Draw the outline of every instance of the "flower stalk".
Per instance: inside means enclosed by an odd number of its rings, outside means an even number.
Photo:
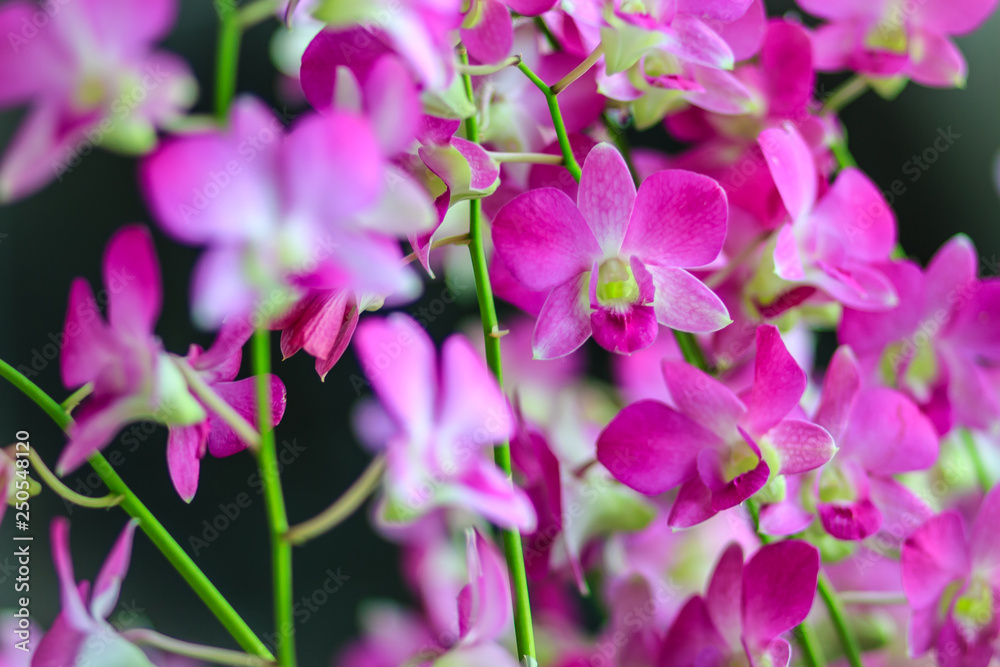
[[[551,90],[554,95],[558,95],[567,88],[589,70],[604,54],[603,42],[597,46],[587,57],[587,58],[551,87]]]
[[[173,654],[197,659],[215,664],[239,667],[272,667],[278,664],[271,660],[265,659],[245,653],[220,648],[201,645],[173,638],[146,628],[127,630],[122,633],[123,637],[136,645],[153,647]]]
[[[573,154],[557,98],[557,93],[530,69],[525,63],[521,62],[518,67],[545,96],[564,161],[564,165],[576,181],[580,180],[582,171]],[[466,86],[471,92],[471,81]]]
[[[377,488],[385,470],[386,464],[385,455],[380,455],[372,461],[353,484],[332,504],[325,510],[314,518],[292,527],[285,533],[285,539],[292,544],[300,545],[330,531],[354,513]]]

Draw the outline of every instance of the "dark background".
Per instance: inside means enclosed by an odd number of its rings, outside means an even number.
[[[884,191],[901,179],[906,192],[892,201],[899,218],[901,243],[910,254],[925,260],[948,238],[961,230],[973,237],[985,267],[995,266],[1000,244],[1000,206],[994,166],[1000,143],[1000,49],[1000,16],[995,16],[974,35],[958,40],[970,64],[968,89],[940,91],[911,85],[892,103],[868,94],[843,112],[856,161]],[[61,331],[70,280],[81,275],[98,285],[102,251],[110,235],[125,223],[151,220],[136,187],[135,161],[96,150],[62,180],[28,199],[0,209],[0,356],[15,366],[47,363],[34,380],[59,401],[66,396],[49,340]],[[166,429],[159,428],[133,452],[119,441],[107,451],[123,450],[118,471],[190,554],[189,536],[197,535],[243,492],[252,503],[194,559],[259,634],[271,631],[269,551],[263,500],[251,480],[257,471],[249,455],[203,461],[199,493],[189,506],[179,500],[168,480],[164,452]],[[368,459],[352,436],[348,413],[357,396],[348,378],[359,370],[350,352],[322,384],[314,373],[311,358],[302,355],[274,365],[288,388],[288,406],[277,440],[305,448],[282,473],[289,515],[293,524],[319,512],[357,477]],[[297,599],[322,586],[329,568],[350,578],[297,632],[302,665],[321,665],[356,632],[356,610],[362,598],[407,597],[399,578],[395,548],[374,534],[362,512],[333,532],[295,551]],[[35,621],[48,628],[58,610],[58,593],[49,553],[48,526],[52,516],[71,513],[73,554],[78,578],[92,579],[126,518],[123,512],[70,508],[47,490],[32,501],[32,610]],[[136,537],[133,565],[120,599],[145,613],[159,632],[193,641],[230,646],[229,636],[144,535]],[[165,284],[164,310],[157,330],[169,351],[183,353],[191,342],[209,343],[211,339],[191,326],[187,309],[189,276],[198,251],[172,242],[154,229]],[[164,46],[188,59],[203,88],[197,111],[209,111],[217,16],[207,0],[182,0],[179,23]],[[33,446],[52,466],[66,440],[42,412],[5,383],[0,383],[0,441],[13,442],[16,430],[29,430]],[[268,47],[276,22],[267,22],[246,34],[240,62],[239,90],[253,92],[280,108]],[[0,608],[13,605],[11,517],[0,532]],[[950,129],[960,138],[915,180],[906,163],[932,146],[940,131]],[[437,340],[475,312],[474,300],[447,309],[430,327]],[[22,114],[17,110],[0,111],[0,146],[6,146]],[[68,480],[71,487],[86,483],[88,469]],[[767,2],[773,15],[791,4]],[[432,286],[424,297],[425,303],[441,292]],[[822,79],[828,90],[839,78]],[[87,493],[104,493],[94,485]]]

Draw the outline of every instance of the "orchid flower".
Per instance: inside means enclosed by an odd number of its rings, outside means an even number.
[[[773,251],[774,271],[779,278],[792,283],[815,287],[846,306],[868,311],[889,309],[898,303],[898,297],[890,281],[876,266],[887,261],[896,243],[895,217],[878,188],[858,169],[849,167],[840,171],[835,181],[825,192],[821,191],[813,154],[796,128],[790,124],[761,132],[759,143],[790,220],[778,230]]]
[[[705,597],[695,596],[686,603],[664,639],[658,663],[659,667],[693,667],[710,664],[739,664],[746,660],[752,665],[788,666],[792,647],[781,635],[801,623],[810,611],[815,593],[820,563],[818,550],[806,542],[790,540],[763,546],[744,563],[742,549],[736,543],[724,551],[708,584]]]
[[[852,70],[874,79],[911,79],[923,85],[938,87],[964,87],[968,65],[951,37],[969,33],[985,21],[997,6],[996,0],[923,0],[917,3],[909,4],[888,0],[861,2],[854,0],[797,0],[805,11],[830,21],[817,28],[813,36],[813,47],[817,68],[822,71]]]
[[[663,372],[670,397],[670,405],[653,400],[643,400],[623,408],[600,435],[597,446],[597,457],[620,482],[647,495],[656,495],[680,486],[670,517],[671,526],[688,528],[751,497],[775,476],[801,473],[823,466],[835,453],[835,442],[825,429],[800,417],[799,401],[806,387],[806,376],[784,346],[777,328],[769,324],[757,328],[757,350],[752,388],[742,398],[716,379],[685,363],[667,360],[663,362]]]
[[[657,337],[660,324],[684,331],[707,332],[720,329],[730,322],[721,300],[683,268],[705,265],[717,257],[725,234],[726,202],[721,187],[706,177],[683,171],[662,171],[646,179],[637,193],[625,162],[614,147],[602,143],[592,150],[585,161],[576,204],[558,188],[539,188],[519,196],[501,208],[493,224],[493,243],[505,266],[526,289],[549,292],[535,327],[534,348],[536,358],[549,359],[565,356],[581,346],[592,335],[603,348],[625,354],[650,346]]]
[[[359,360],[380,401],[382,433],[368,433],[386,453],[385,495],[379,511],[383,521],[404,524],[439,506],[458,506],[476,511],[499,524],[530,531],[537,521],[525,492],[513,487],[487,455],[490,445],[507,440],[513,432],[513,423],[507,402],[485,365],[463,337],[455,335],[445,342],[439,363],[429,336],[410,318],[396,313],[384,319],[371,318],[358,325],[354,340]]]
[[[176,0],[153,0],[140,6],[126,0],[84,0],[42,7],[26,0],[15,0],[0,7],[0,30],[10,44],[0,52],[0,108],[30,103],[31,109],[0,163],[0,201],[4,202],[30,195],[78,164],[94,145],[129,154],[143,154],[155,147],[157,129],[177,121],[195,101],[197,85],[187,65],[173,54],[155,50],[153,45],[170,31],[178,8]],[[44,23],[35,17],[41,13]]]
[[[53,558],[59,579],[61,603],[60,614],[36,648],[31,664],[35,667],[64,667],[68,665],[96,663],[110,667],[154,667],[140,648],[121,637],[107,619],[117,604],[122,582],[128,569],[137,521],[129,522],[113,546],[92,587],[88,581],[76,583],[69,546],[69,522],[60,516],[52,521],[51,531]]]
[[[910,534],[901,549],[902,583],[911,611],[908,634],[910,653],[914,658],[932,650],[943,667],[985,667],[999,654],[996,641],[1000,633],[1000,545],[996,528],[1000,523],[1000,487],[995,487],[985,496],[969,532],[959,512],[948,511],[933,517]]]

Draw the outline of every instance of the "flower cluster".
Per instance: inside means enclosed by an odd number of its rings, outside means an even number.
[[[200,249],[191,280],[190,318],[217,337],[213,346],[170,354],[154,333],[164,293],[151,232],[142,225],[125,225],[107,242],[101,304],[82,277],[69,288],[60,371],[75,399],[55,408],[68,435],[57,475],[94,463],[127,423],[150,420],[168,428],[167,473],[184,502],[197,494],[201,458],[254,454],[268,493],[278,623],[290,619],[291,548],[332,528],[373,494],[372,524],[398,547],[418,611],[383,602],[362,609],[363,636],[337,653],[342,667],[424,666],[695,667],[851,664],[903,665],[926,653],[946,667],[986,667],[1000,657],[1000,279],[984,275],[971,239],[955,235],[924,266],[898,244],[898,218],[876,185],[850,155],[839,110],[867,88],[891,100],[906,84],[961,88],[969,73],[952,37],[973,31],[993,12],[997,0],[797,0],[816,21],[769,17],[763,0],[309,0],[222,6],[221,59],[234,32],[270,17],[286,23],[274,47],[289,98],[309,107],[288,125],[260,99],[216,89],[217,119],[190,117],[196,86],[186,64],[153,46],[173,25],[175,1],[77,0],[50,16],[26,0],[0,7],[0,28],[17,38],[0,55],[0,104],[31,107],[0,164],[0,200],[25,198],[63,174],[81,141],[139,156],[137,175],[152,221],[169,239]],[[291,638],[270,653],[120,479],[113,479],[108,500],[134,515],[92,586],[73,577],[65,518],[51,524],[63,609],[31,657],[32,666],[85,664],[97,646],[117,664],[153,664],[152,648],[227,664],[297,664]],[[274,429],[285,414],[286,386],[269,372],[271,330],[285,358],[305,350],[321,380],[336,376],[342,355],[354,353],[370,390],[353,410],[353,428],[374,459],[355,485],[317,518],[289,527],[274,460]],[[109,625],[137,525],[164,550],[252,657]],[[423,323],[401,313],[371,314],[414,302],[438,273],[474,279],[481,325],[435,343]],[[684,148],[629,147],[629,136],[654,126]],[[0,452],[0,495],[22,489],[16,458]],[[817,100],[817,73],[854,73],[832,96]],[[236,379],[251,335],[255,344],[252,377]],[[587,372],[597,353],[610,360],[611,374]],[[46,483],[74,501],[46,468]]]

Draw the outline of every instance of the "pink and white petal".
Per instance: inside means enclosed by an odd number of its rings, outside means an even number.
[[[909,66],[906,71],[912,80],[926,86],[948,88],[965,86],[968,72],[968,65],[963,55],[956,45],[947,36],[923,30],[916,30],[911,33],[910,56]]]
[[[5,83],[0,92],[0,106],[7,107],[22,104],[44,93],[72,87],[75,74],[71,56],[54,43],[52,30],[38,29],[32,21],[40,10],[36,4],[23,0],[13,0],[0,7],[0,33],[8,39],[8,48],[0,49],[0,79]]]
[[[761,46],[765,36],[765,28],[767,20],[766,13],[762,0],[754,0],[740,18],[732,22],[717,26],[717,33],[730,45],[736,62],[742,61],[756,55]]]
[[[200,468],[200,461],[206,452],[209,428],[207,422],[189,426],[170,426],[167,444],[167,460],[170,477],[175,489],[185,502],[190,503],[197,490]]]
[[[351,71],[361,79],[366,79],[369,71],[380,58],[391,51],[380,41],[380,34],[371,32],[365,28],[358,26],[343,30],[324,30],[317,34],[306,48],[301,60],[300,80],[303,93],[311,105],[320,112],[328,111],[333,106],[339,67],[350,67]]]
[[[397,313],[384,318],[369,318],[359,324],[355,334],[355,351],[368,379],[382,403],[398,425],[415,439],[423,439],[431,430],[439,379],[434,347],[428,335],[412,318]]]
[[[787,667],[790,665],[792,652],[791,645],[786,639],[779,637],[770,642],[761,652],[764,659],[757,658],[757,664],[765,664],[774,667]]]
[[[466,560],[469,583],[459,594],[459,619],[461,640],[470,644],[497,639],[510,623],[512,615],[512,601],[505,563],[497,548],[475,529],[468,529],[467,534]]]
[[[696,667],[722,665],[729,652],[726,648],[726,642],[712,621],[707,605],[701,597],[693,596],[684,604],[667,633],[661,646],[657,667]]]
[[[775,536],[783,536],[792,535],[805,530],[813,521],[814,515],[808,512],[791,500],[787,500],[765,506],[760,509],[760,529],[765,534]]]
[[[139,6],[129,0],[81,0],[81,13],[74,17],[84,19],[92,32],[92,37],[101,48],[120,57],[134,56],[148,48],[150,42],[158,41],[167,35],[176,20],[178,9],[177,0],[152,0]]]
[[[965,525],[960,515],[954,511],[947,511],[932,518],[912,532],[903,543],[900,556],[903,589],[910,605],[917,609],[936,604],[943,591],[956,579],[963,579],[970,573],[970,555],[966,540]]]
[[[752,435],[764,434],[775,426],[798,405],[807,385],[806,374],[787,350],[777,327],[773,325],[760,325],[756,332],[756,353],[753,385],[747,402],[748,410],[743,423]]]
[[[868,479],[868,487],[869,497],[879,510],[883,517],[883,527],[893,527],[889,535],[897,541],[906,535],[900,535],[899,526],[909,528],[930,518],[934,515],[934,510],[922,499],[905,485],[892,477],[886,476],[871,475]]]
[[[607,350],[619,354],[628,355],[646,348],[653,344],[657,338],[659,328],[653,308],[636,304],[623,311],[602,307],[590,313],[590,317],[592,334],[596,343]]]
[[[86,631],[92,627],[94,622],[85,606],[74,576],[71,552],[69,546],[69,521],[63,517],[56,517],[52,522],[50,529],[50,535],[52,543],[52,556],[60,587],[61,612],[65,617],[69,626],[79,631]]]
[[[415,140],[420,119],[422,115],[422,108],[418,92],[411,76],[400,59],[392,56],[387,56],[376,60],[363,83],[366,113],[371,122],[383,154],[387,156],[393,156],[408,149]]]
[[[513,11],[524,16],[537,16],[551,9],[556,5],[558,0],[505,0],[506,5]]]
[[[496,251],[512,275],[528,289],[543,290],[566,284],[569,280],[590,269],[593,261],[602,256],[600,245],[581,213],[566,194],[554,188],[540,188],[520,195],[501,208],[492,224],[492,237]]]
[[[537,319],[532,340],[533,355],[535,359],[545,360],[565,357],[581,347],[592,334],[589,303],[586,292],[587,274],[570,277],[565,283],[554,287],[545,300]]]
[[[847,307],[865,311],[885,311],[899,305],[899,298],[892,283],[880,270],[869,265],[847,260],[845,264],[837,265],[829,264],[821,261],[817,262],[818,269],[808,271],[807,280],[835,300]]]
[[[926,279],[922,286],[926,292],[926,312],[934,313],[941,309],[950,314],[956,307],[956,302],[961,302],[960,296],[967,291],[971,292],[978,277],[979,261],[972,239],[963,234],[957,234],[946,242],[932,257],[926,268]],[[902,302],[903,296],[897,283],[897,289],[900,293]]]
[[[943,621],[937,602],[922,608],[912,608],[907,628],[908,649],[911,656],[920,656],[932,649],[936,644],[941,632]]]
[[[793,226],[785,223],[778,232],[773,257],[775,265],[775,274],[782,279],[792,282],[804,281],[807,277]]]
[[[731,438],[738,423],[747,410],[745,404],[726,386],[706,373],[680,360],[668,360],[662,361],[662,370],[671,403],[678,411],[714,432],[723,440]]]
[[[936,461],[938,453],[938,436],[931,422],[910,399],[901,393],[885,387],[870,387],[860,393],[851,413],[850,422],[841,444],[843,455],[849,456],[870,472],[878,474],[893,474],[927,468]]]
[[[218,329],[227,318],[245,318],[249,316],[257,303],[258,296],[255,288],[244,274],[245,266],[245,257],[243,248],[235,245],[216,246],[206,251],[197,262],[192,279],[192,317],[199,326],[206,329]]]
[[[774,639],[804,621],[811,608],[816,591],[820,562],[820,553],[813,545],[797,540],[789,540],[763,546],[744,565],[742,600],[743,638],[752,650],[760,650],[765,647]]]
[[[692,67],[694,87],[684,92],[684,100],[709,112],[726,115],[738,115],[757,111],[757,100],[748,87],[731,71],[696,65]],[[681,80],[679,83],[691,85]]]
[[[710,263],[718,257],[725,239],[728,213],[725,193],[716,181],[706,176],[683,170],[664,170],[650,175],[642,183],[637,192],[632,214],[622,246],[622,253],[638,256],[644,263],[678,267],[699,267]]]
[[[64,608],[57,616],[52,625],[37,644],[35,650],[30,655],[30,665],[38,667],[61,667],[65,665],[75,665],[85,645],[92,638],[89,633],[75,628],[69,619]],[[86,591],[85,581],[80,587]]]
[[[494,524],[503,528],[514,529],[526,534],[533,532],[537,525],[537,516],[533,505],[523,490],[511,485],[510,481],[494,463],[484,457],[479,457],[470,469],[457,478],[442,486],[437,495],[438,503],[461,508],[482,516]]]
[[[770,467],[761,457],[754,468],[727,480],[724,467],[728,460],[728,450],[717,448],[705,448],[698,454],[697,465],[699,477],[711,491],[711,507],[714,512],[720,512],[732,508],[746,500],[766,485],[770,475]]]
[[[482,643],[473,645],[461,645],[453,648],[433,662],[434,667],[519,667],[520,664],[514,656],[499,644],[493,643]]]
[[[627,486],[647,495],[658,495],[683,483],[696,474],[698,454],[702,449],[720,444],[718,437],[686,416],[657,401],[646,400],[624,407],[599,435],[596,447],[598,460],[610,471],[613,476]]]
[[[94,619],[106,619],[114,609],[117,603],[122,583],[127,573],[130,561],[134,534],[139,524],[138,520],[133,519],[128,522],[109,553],[95,581],[90,604],[90,610]]]
[[[250,424],[257,427],[257,409],[256,378],[252,377],[233,382],[219,382],[212,385],[213,390]],[[229,456],[244,450],[248,445],[220,418],[216,414],[209,412],[209,432],[207,436],[208,452],[217,457]],[[286,403],[286,390],[280,379],[271,374],[271,426],[278,424],[283,416]]]
[[[122,427],[139,416],[138,412],[128,398],[117,400],[98,401],[92,398],[77,409],[74,415],[76,419],[67,431],[69,439],[58,460],[56,472],[61,476],[73,471],[83,464],[89,456],[107,446]]]
[[[798,131],[793,125],[787,123],[782,126],[765,130],[758,136],[758,142],[766,160],[768,168],[793,223],[805,218],[812,209],[816,201],[818,176],[814,158],[811,151]]]
[[[817,227],[815,255],[819,258],[832,263],[842,263],[846,256],[860,262],[887,262],[896,244],[896,217],[878,188],[859,168],[847,167],[839,172],[835,182],[815,206],[809,223]]]
[[[160,270],[151,234],[146,227],[139,225],[129,225],[116,232],[108,243],[102,266],[104,284],[108,294],[108,319],[112,327],[139,336],[151,336],[162,307],[162,290]]]
[[[1000,524],[1000,486],[994,486],[986,495],[983,500],[972,526],[970,542],[970,550],[972,565],[977,574],[983,575],[996,587],[998,583],[998,574],[1000,574],[1000,533],[997,529]]]
[[[812,98],[815,81],[815,76],[812,65],[812,54],[810,38],[805,29],[799,25],[788,21],[776,20],[769,24],[760,58],[760,67],[765,78],[768,97],[768,113],[773,116],[788,116],[805,108]]]
[[[652,276],[655,289],[655,295],[653,305],[657,321],[662,325],[681,331],[697,333],[707,333],[720,330],[732,323],[727,308],[720,298],[706,285],[687,271],[680,268],[647,264],[646,268]]]
[[[668,525],[676,529],[693,527],[710,519],[718,513],[712,509],[712,491],[701,481],[700,477],[695,476],[681,486],[670,511],[668,518]]]
[[[851,503],[817,503],[817,509],[822,525],[827,532],[834,537],[841,540],[861,540],[875,533],[882,524],[882,514],[867,495]]]
[[[932,29],[942,34],[953,35],[960,35],[970,32],[976,28],[990,16],[997,7],[997,0],[964,0],[958,3],[947,0],[924,0],[913,10],[913,19],[915,24]]]
[[[734,65],[733,53],[726,41],[702,20],[689,14],[677,14],[673,19],[668,30],[664,31],[664,38],[660,47],[684,60],[709,67],[720,69],[732,69]]]
[[[68,388],[78,387],[95,379],[107,357],[106,339],[107,333],[89,283],[84,278],[77,278],[72,282],[64,327],[65,341],[60,353],[60,366],[63,383]]]
[[[830,460],[837,449],[832,436],[822,427],[807,421],[796,419],[785,419],[763,436],[778,452],[781,466],[778,474],[796,474],[816,469]]]
[[[460,335],[453,335],[446,340],[441,350],[441,384],[436,424],[443,439],[450,440],[470,441],[477,446],[489,446],[509,439],[514,433],[516,426],[502,390],[482,359],[466,338]]]
[[[952,352],[947,358],[948,374],[947,397],[955,424],[986,430],[991,428],[1000,414],[1000,398],[995,387],[985,370],[977,365],[973,360]]]
[[[798,0],[798,5],[807,12],[815,16],[828,19],[853,19],[859,17],[879,17],[887,4],[887,0],[876,0],[872,1],[860,0],[839,0],[832,2],[821,0]]]
[[[618,150],[609,143],[600,143],[591,150],[584,162],[577,197],[577,206],[593,232],[605,256],[612,257],[619,254],[636,198],[636,189],[627,165]]]
[[[488,64],[497,63],[507,57],[513,45],[513,22],[507,6],[499,0],[480,0],[480,13],[474,25],[460,30],[461,39],[471,57],[478,62]]]
[[[489,192],[496,189],[500,176],[500,165],[490,157],[489,153],[479,145],[459,137],[451,139],[451,144],[464,158],[468,164],[470,175],[469,187],[474,192]]]
[[[840,346],[833,355],[823,380],[819,404],[813,421],[827,430],[836,442],[840,440],[848,424],[849,417],[860,388],[860,367],[850,347]]]
[[[691,14],[724,23],[730,23],[737,20],[745,14],[753,3],[752,0],[676,0],[676,11],[680,13]]]
[[[739,646],[742,627],[740,601],[744,568],[744,553],[739,543],[732,543],[723,551],[713,571],[706,590],[704,601],[713,624],[725,637],[725,643],[730,647]]]
[[[230,129],[224,132],[210,130],[169,139],[139,165],[140,184],[156,221],[167,234],[185,243],[240,242],[265,236],[276,223],[279,205],[277,189],[277,157],[281,143],[274,135],[278,121],[266,106],[252,98],[242,98],[236,101],[230,114]],[[254,150],[245,155],[249,146]]]

